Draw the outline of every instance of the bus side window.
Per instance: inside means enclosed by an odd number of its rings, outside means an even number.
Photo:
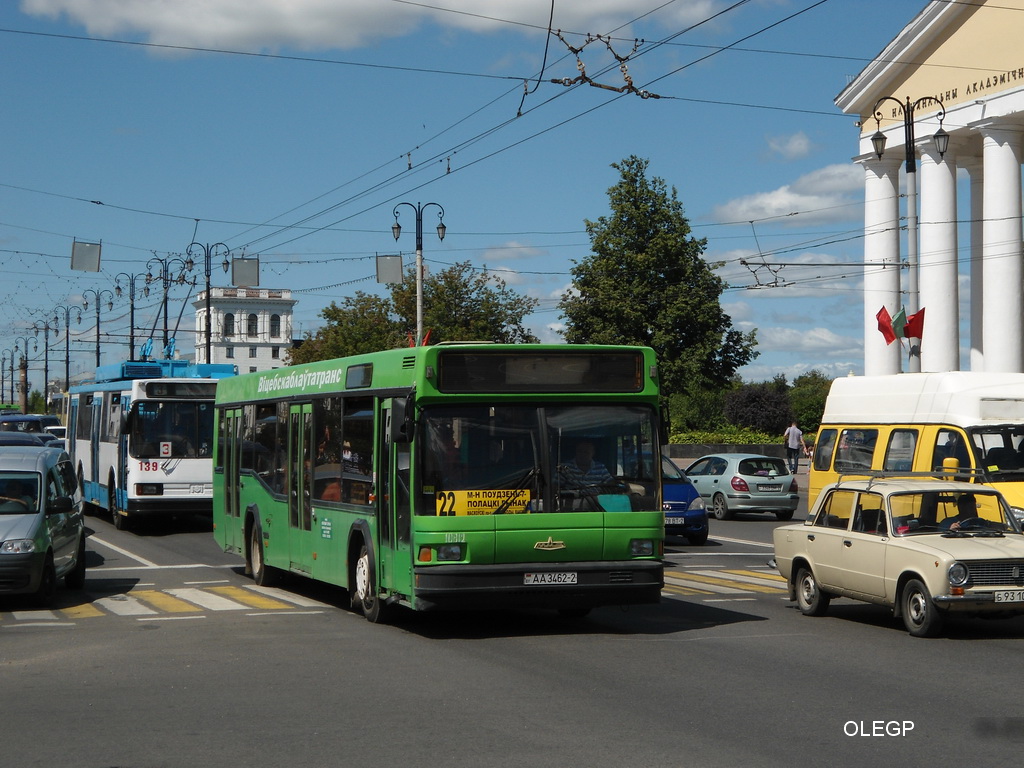
[[[813,456],[813,469],[820,471],[825,471],[830,470],[833,451],[835,446],[837,430],[833,429],[825,429],[820,432],[815,448]]]
[[[883,469],[890,471],[908,471],[912,470],[918,434],[916,430],[896,429],[891,433],[884,460]]]

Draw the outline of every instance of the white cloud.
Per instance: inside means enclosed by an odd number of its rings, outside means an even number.
[[[829,221],[860,220],[862,215],[860,206],[863,188],[863,169],[853,164],[834,164],[800,177],[792,183],[768,192],[757,193],[736,199],[715,208],[713,218],[717,221],[759,221],[775,217],[789,217],[786,222],[799,225]]]
[[[550,0],[509,0],[486,8],[477,2],[448,0],[445,4],[451,11],[419,5],[369,0],[152,0],[23,0],[21,7],[24,13],[56,19],[62,17],[85,27],[90,35],[107,36],[138,34],[153,44],[260,49],[289,45],[302,49],[343,49],[364,46],[381,39],[406,35],[430,20],[444,27],[480,32],[508,29],[540,34],[549,22]],[[637,16],[633,0],[589,0],[585,3],[564,3],[556,5],[553,23],[556,28],[605,33]],[[684,3],[651,18],[673,29],[705,19],[720,7],[720,0],[701,0]]]
[[[827,328],[821,327],[804,330],[794,328],[758,326],[757,331],[758,349],[763,352],[828,353],[832,356],[863,356],[863,339],[859,336],[841,336]],[[747,323],[739,325],[757,325]]]
[[[800,159],[809,155],[813,148],[813,144],[805,133],[801,131],[788,136],[781,136],[767,137],[768,146],[771,151],[787,160]]]

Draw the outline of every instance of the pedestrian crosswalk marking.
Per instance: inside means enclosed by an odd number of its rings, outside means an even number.
[[[230,586],[217,586],[209,589],[220,595],[243,604],[248,607],[270,610],[292,609],[292,605],[273,598],[238,587]]]

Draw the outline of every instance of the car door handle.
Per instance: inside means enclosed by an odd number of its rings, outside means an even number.
[[[844,540],[843,543],[844,546],[850,548],[848,547],[852,547],[852,541],[848,540]]]
[[[815,535],[813,534],[808,534],[807,537],[808,541],[814,541],[815,539]]]

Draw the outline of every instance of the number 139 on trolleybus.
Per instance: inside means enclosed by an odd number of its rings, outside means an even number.
[[[214,535],[221,548],[245,557],[246,569],[260,585],[287,571],[343,587],[370,621],[379,621],[395,604],[418,610],[473,608],[549,608],[580,616],[597,606],[658,603],[663,582],[663,517],[660,494],[661,411],[655,358],[651,349],[620,346],[510,345],[472,343],[398,349],[238,376],[218,382],[214,468]]]

